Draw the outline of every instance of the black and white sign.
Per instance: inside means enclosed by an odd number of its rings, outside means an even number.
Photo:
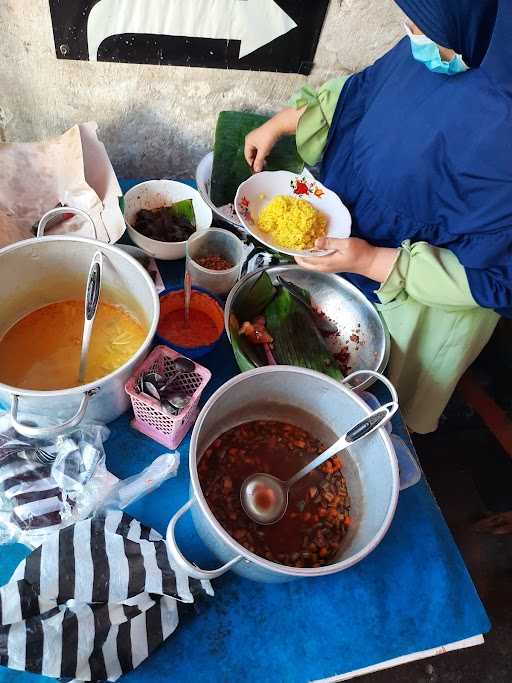
[[[49,0],[52,18],[57,57],[63,59],[142,63],[285,72],[309,74],[312,67],[329,0]]]

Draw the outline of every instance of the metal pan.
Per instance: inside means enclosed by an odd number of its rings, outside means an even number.
[[[348,347],[350,372],[362,370],[371,370],[381,373],[386,369],[389,360],[390,346],[389,333],[377,310],[357,288],[340,276],[333,274],[326,274],[307,271],[295,265],[277,265],[266,270],[275,283],[279,275],[285,279],[296,284],[310,292],[314,306],[323,312],[338,328],[338,335],[328,337],[327,341],[332,351],[337,354],[343,347]],[[229,321],[231,312],[238,311],[237,303],[241,297],[254,283],[262,271],[257,271],[247,275],[235,286],[228,296],[225,307],[225,326],[230,339]],[[356,386],[359,388],[367,388],[375,381],[372,377]],[[249,369],[241,366],[241,370]]]

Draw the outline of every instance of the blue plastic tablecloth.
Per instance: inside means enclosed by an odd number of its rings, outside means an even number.
[[[394,658],[444,645],[487,632],[491,626],[458,550],[426,482],[422,482],[401,493],[395,517],[388,533],[378,548],[357,566],[333,576],[278,585],[256,584],[229,573],[214,583],[216,598],[199,602],[195,611],[188,607],[183,614],[179,628],[162,647],[126,679],[139,682],[250,683],[302,683],[352,671]],[[136,474],[166,449],[129,428],[129,414],[111,425],[112,433],[106,444],[108,468],[121,478]],[[179,448],[182,460],[179,475],[128,510],[140,520],[163,533],[173,512],[188,499],[188,437]],[[219,349],[203,360],[214,374],[203,400],[237,371],[228,342],[224,340]],[[178,526],[178,539],[191,559],[208,568],[215,566],[215,561],[201,545],[188,515]],[[28,552],[21,546],[0,547],[0,583],[6,582],[17,564]],[[0,683],[30,683],[37,677],[0,668]],[[178,284],[182,275],[182,265],[162,264],[162,274],[167,284]],[[394,424],[394,431],[404,438],[409,439],[399,417]]]

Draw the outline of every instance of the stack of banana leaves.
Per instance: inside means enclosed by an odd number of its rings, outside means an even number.
[[[279,277],[278,285],[274,285],[265,270],[250,288],[241,294],[231,315],[230,322],[230,332],[232,345],[238,365],[244,371],[266,365],[291,365],[316,370],[338,380],[343,380],[343,375],[319,328],[319,315],[312,307],[309,292]]]

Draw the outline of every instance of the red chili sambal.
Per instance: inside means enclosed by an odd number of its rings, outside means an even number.
[[[221,336],[224,326],[224,317],[223,310],[215,300],[206,294],[194,290],[192,293],[188,324],[185,323],[184,294],[181,290],[165,294],[160,301],[160,319],[157,329],[158,335],[166,340],[172,345],[185,348],[194,348],[211,345]]]
[[[160,320],[157,331],[160,336],[181,347],[188,348],[203,346],[207,346],[215,342],[219,335],[217,327],[213,321],[208,315],[201,311],[191,308],[189,318],[188,325],[185,324],[185,317],[184,310],[179,310],[171,311]]]
[[[209,446],[200,460],[198,470],[201,486],[211,511],[227,532],[248,550],[268,560],[289,566],[302,567],[319,567],[334,562],[351,521],[349,496],[339,456],[335,456],[295,485],[290,492],[288,509],[283,518],[274,525],[259,525],[247,517],[240,503],[240,488],[245,478],[258,472],[264,472],[286,480],[325,449],[322,443],[304,430],[293,425],[275,421],[253,421],[241,425],[226,432]]]

